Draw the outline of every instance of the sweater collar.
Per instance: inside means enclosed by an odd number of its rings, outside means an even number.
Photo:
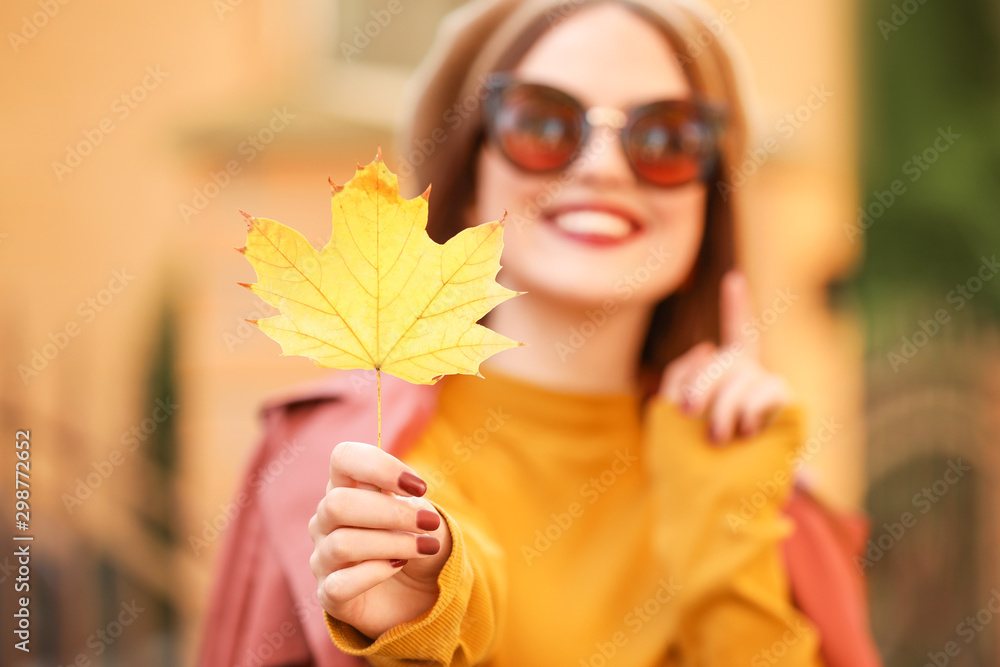
[[[440,381],[439,409],[461,423],[457,425],[471,430],[481,425],[484,418],[488,417],[489,410],[501,410],[521,422],[561,428],[570,427],[596,432],[608,429],[619,429],[625,424],[638,423],[641,400],[640,394],[605,392],[599,393],[577,392],[546,387],[524,378],[495,370],[483,369],[482,376],[466,375],[448,375]]]

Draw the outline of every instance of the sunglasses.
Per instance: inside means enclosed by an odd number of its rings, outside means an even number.
[[[488,138],[513,165],[528,173],[544,173],[563,169],[579,157],[593,127],[608,126],[618,132],[624,152],[633,171],[642,181],[661,187],[674,187],[709,178],[717,163],[719,142],[724,127],[725,113],[721,107],[700,99],[676,99],[656,101],[624,110],[605,107],[585,108],[581,102],[564,91],[542,84],[519,81],[509,73],[494,73],[487,78],[483,110],[483,120]]]

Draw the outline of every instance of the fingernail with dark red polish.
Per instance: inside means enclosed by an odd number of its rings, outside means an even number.
[[[424,509],[417,511],[416,520],[417,529],[428,531],[436,530],[440,524],[440,518],[437,513]]]
[[[437,553],[440,549],[440,543],[438,539],[431,536],[421,535],[416,538],[418,553],[425,555],[432,555]]]
[[[427,486],[425,482],[415,475],[407,471],[405,471],[400,474],[398,481],[398,486],[404,491],[414,496],[423,496],[427,489]]]
[[[404,566],[408,561],[407,559],[398,559],[394,560],[391,560],[390,563],[392,567],[397,568]]]

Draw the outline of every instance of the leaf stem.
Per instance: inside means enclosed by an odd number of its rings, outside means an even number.
[[[381,376],[380,369],[376,367],[377,381],[378,425],[378,446],[381,450]]]
[[[380,450],[381,448],[381,375],[380,368],[376,367],[377,383],[377,421],[378,425],[377,430],[377,445]],[[376,492],[381,493],[382,492],[381,487],[376,487]]]

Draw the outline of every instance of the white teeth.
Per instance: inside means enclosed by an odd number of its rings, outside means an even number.
[[[621,238],[629,234],[632,230],[631,224],[622,217],[608,212],[589,210],[581,210],[561,213],[553,217],[554,223],[559,227],[571,233],[600,235],[612,238]]]

